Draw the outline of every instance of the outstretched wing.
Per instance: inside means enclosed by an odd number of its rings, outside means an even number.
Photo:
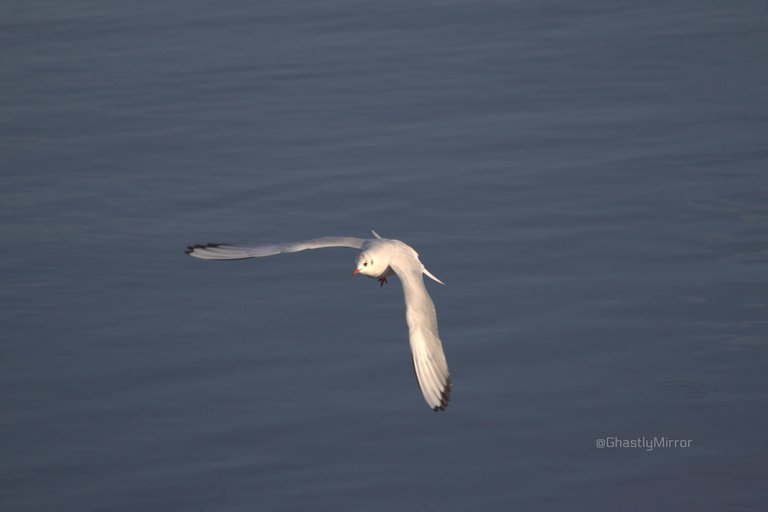
[[[364,243],[364,239],[349,237],[324,237],[304,241],[279,244],[254,246],[219,244],[212,243],[188,246],[185,253],[196,258],[214,260],[234,260],[269,256],[284,253],[289,253],[312,249],[331,247],[346,247],[360,249]]]
[[[425,400],[434,411],[443,410],[447,407],[451,389],[450,375],[447,363],[439,337],[435,307],[424,285],[421,265],[417,260],[413,261],[403,253],[391,259],[390,265],[401,281],[404,293],[410,344],[416,376]]]

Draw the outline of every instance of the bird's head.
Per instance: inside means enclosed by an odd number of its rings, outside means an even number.
[[[371,277],[377,277],[384,273],[389,263],[383,258],[377,257],[377,255],[368,251],[366,252],[362,252],[358,257],[356,261],[356,266],[352,273],[356,275],[359,274]]]

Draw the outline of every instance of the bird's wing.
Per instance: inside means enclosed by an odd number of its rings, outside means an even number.
[[[331,247],[346,247],[360,249],[364,243],[364,239],[349,237],[323,237],[309,240],[281,244],[252,246],[240,245],[216,244],[212,243],[188,246],[185,253],[196,258],[214,260],[234,260],[269,256],[284,253],[298,252],[304,250]]]
[[[410,343],[416,376],[425,400],[434,411],[443,410],[447,407],[451,389],[449,370],[439,337],[435,307],[425,287],[422,276],[422,266],[416,259],[403,254],[399,254],[390,260],[390,266],[398,276],[403,286]]]

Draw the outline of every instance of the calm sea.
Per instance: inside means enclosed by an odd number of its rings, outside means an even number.
[[[768,9],[765,1],[456,1],[390,2],[12,1],[0,5],[0,507],[4,511],[428,511],[763,510],[768,499]],[[413,377],[399,281],[385,285],[351,275],[355,251],[335,249],[238,262],[198,261],[183,255],[186,244],[205,242],[271,243],[331,235],[367,237],[370,229],[413,245],[444,286],[429,282],[454,383],[451,405],[438,415],[426,407]]]

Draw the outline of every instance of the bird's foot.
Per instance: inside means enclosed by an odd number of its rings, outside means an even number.
[[[384,284],[388,283],[387,277],[381,277],[377,279],[379,282],[381,287],[383,287]]]

